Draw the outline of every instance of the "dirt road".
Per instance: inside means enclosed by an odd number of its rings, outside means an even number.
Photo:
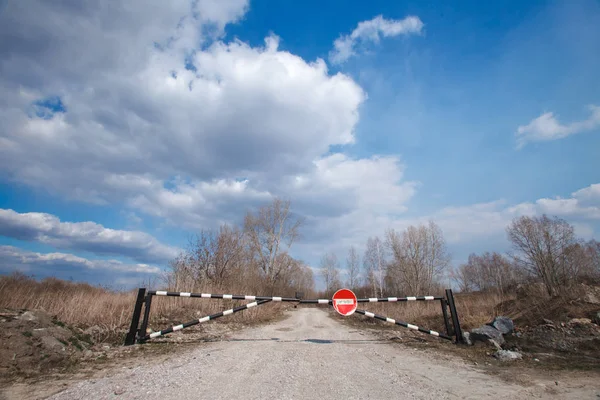
[[[364,332],[346,326],[329,317],[326,311],[313,308],[300,308],[289,312],[289,318],[273,324],[240,332],[223,341],[200,345],[192,351],[174,357],[166,362],[154,363],[149,359],[146,364],[98,379],[81,382],[56,395],[51,399],[136,399],[161,398],[195,399],[441,399],[512,398],[559,398],[596,399],[600,391],[589,388],[558,388],[533,384],[525,386],[507,383],[449,355],[430,354],[380,340]]]

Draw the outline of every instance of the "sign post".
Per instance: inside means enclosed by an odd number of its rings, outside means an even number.
[[[334,309],[341,315],[344,316],[348,316],[352,314],[356,311],[357,307],[357,297],[351,290],[347,289],[341,289],[334,293],[332,300]]]

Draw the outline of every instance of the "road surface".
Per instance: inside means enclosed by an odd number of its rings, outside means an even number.
[[[148,399],[152,398],[197,399],[415,399],[548,398],[596,398],[596,393],[558,390],[533,384],[525,386],[507,383],[494,376],[486,374],[460,360],[450,356],[413,350],[406,346],[386,342],[357,329],[346,326],[329,317],[327,311],[316,308],[299,308],[288,312],[289,318],[270,325],[240,331],[223,341],[199,345],[195,350],[176,355],[167,361],[158,363],[149,358],[146,364],[98,379],[82,381],[51,397],[56,400],[77,399]]]

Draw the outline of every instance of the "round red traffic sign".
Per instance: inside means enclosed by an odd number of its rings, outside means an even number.
[[[357,297],[351,290],[347,289],[339,289],[333,296],[333,306],[336,311],[340,314],[344,316],[348,316],[352,314],[356,311],[357,307]]]

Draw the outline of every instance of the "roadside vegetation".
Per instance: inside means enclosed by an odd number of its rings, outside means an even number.
[[[301,291],[305,298],[329,297],[340,287],[349,287],[360,297],[443,295],[450,276],[454,283],[458,311],[463,329],[475,328],[500,315],[511,317],[519,330],[552,325],[559,345],[570,351],[562,337],[571,333],[569,321],[578,318],[596,325],[600,324],[600,243],[594,240],[586,241],[576,237],[573,227],[563,220],[546,216],[517,218],[505,229],[513,248],[506,254],[495,253],[471,254],[466,263],[453,270],[442,230],[433,220],[424,225],[407,227],[404,231],[388,229],[382,237],[369,237],[362,255],[356,247],[350,247],[343,265],[334,253],[324,253],[318,268],[325,286],[325,291],[317,292],[312,268],[289,253],[300,237],[303,219],[292,212],[289,201],[276,199],[271,203],[247,213],[241,226],[223,225],[218,230],[203,230],[191,239],[186,250],[170,263],[167,272],[156,282],[143,285],[152,289],[194,292],[294,296]],[[69,359],[106,345],[121,345],[129,327],[136,291],[127,292],[51,278],[40,281],[21,274],[0,277],[0,324],[8,336],[2,341],[13,343],[16,350],[9,346],[4,349],[2,370],[15,372],[20,358],[37,367],[39,359],[59,360],[67,354]],[[156,297],[153,302],[149,328],[156,331],[245,303],[239,301]],[[370,311],[440,331],[444,329],[439,302],[412,302],[399,305],[376,303],[364,305]],[[232,325],[244,326],[276,319],[290,304],[273,303],[214,321],[211,325],[221,326]],[[363,317],[362,322],[383,327],[381,322]],[[600,344],[600,335],[584,345]],[[58,336],[59,343],[47,338],[45,334]],[[208,328],[200,326],[192,329],[199,333]],[[37,314],[26,314],[26,310],[35,310]],[[23,331],[16,335],[10,329]],[[545,331],[539,334],[549,338]]]

